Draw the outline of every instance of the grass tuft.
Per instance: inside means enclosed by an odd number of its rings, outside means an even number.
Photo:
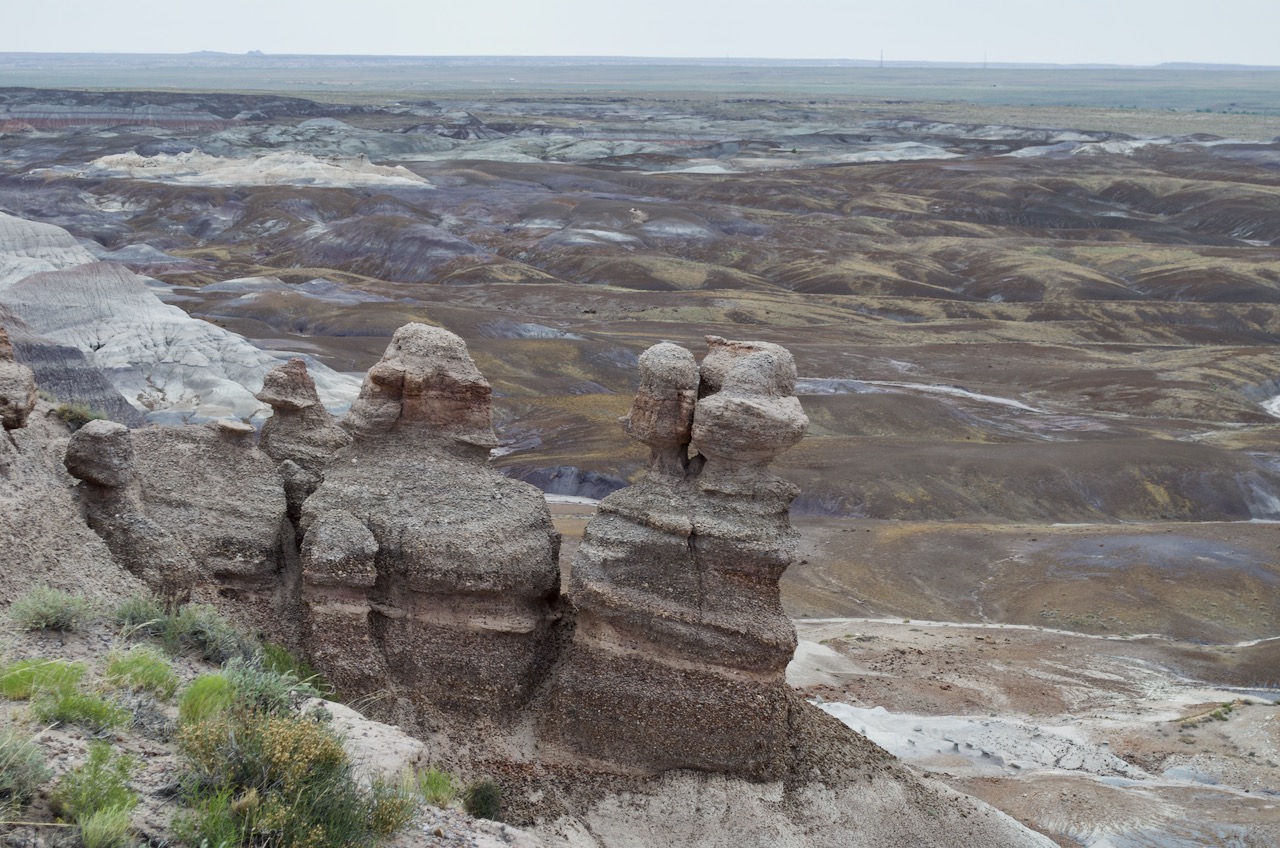
[[[267,669],[262,663],[234,657],[224,665],[223,674],[233,687],[237,703],[250,710],[279,715],[293,711],[306,698],[319,696],[319,692],[309,684],[300,680],[292,673],[287,671],[280,672]]]
[[[115,622],[126,629],[127,635],[141,634],[153,637],[162,637],[168,624],[169,616],[161,600],[149,595],[139,595],[124,600],[115,609],[113,615]]]
[[[96,741],[89,744],[87,759],[82,765],[66,773],[58,782],[50,797],[50,806],[55,815],[65,821],[79,822],[91,815],[108,810],[119,809],[127,812],[138,804],[138,795],[128,787],[128,781],[139,765],[134,758],[124,753],[113,753],[111,744],[104,741]]]
[[[219,613],[213,605],[191,604],[182,607],[175,613],[166,617],[164,630],[160,637],[168,650],[175,652],[185,647],[194,647],[206,661],[221,664],[235,657],[254,658],[259,650],[255,640]]]
[[[86,672],[85,664],[78,662],[74,663],[59,659],[22,659],[9,664],[0,671],[0,696],[12,700],[25,700],[44,692],[55,693],[73,691]]]
[[[207,721],[228,711],[234,702],[235,698],[234,688],[229,680],[222,673],[211,673],[199,676],[190,683],[179,698],[178,711],[180,725],[188,725]]]
[[[168,660],[152,647],[136,646],[123,653],[114,653],[107,659],[106,680],[115,686],[127,688],[132,691],[144,691],[152,693],[162,700],[171,698],[178,685],[178,680]]]
[[[50,775],[44,751],[30,738],[21,733],[13,726],[0,732],[0,820],[9,820],[34,797],[39,787],[49,779]]]
[[[499,821],[501,815],[502,793],[501,786],[493,780],[483,780],[471,785],[464,794],[464,806],[466,810],[472,817]]]
[[[104,413],[93,409],[82,403],[61,403],[54,410],[54,414],[67,425],[74,432],[92,420],[100,420],[106,417]]]
[[[9,608],[9,617],[20,627],[29,631],[43,630],[72,631],[84,624],[88,617],[89,607],[88,601],[83,596],[49,587],[36,587],[13,601]]]
[[[94,812],[77,821],[82,848],[126,848],[133,844],[130,823],[130,810],[122,807],[114,807]]]
[[[77,725],[93,735],[102,735],[131,721],[131,713],[123,707],[95,695],[73,691],[49,692],[33,702],[33,712],[40,721],[50,724]]]
[[[281,674],[289,674],[299,681],[312,687],[323,697],[333,700],[334,689],[326,682],[320,672],[304,659],[298,657],[282,646],[268,642],[261,645],[261,664],[264,669]]]
[[[458,786],[453,776],[446,771],[433,767],[429,767],[417,775],[418,789],[424,800],[430,805],[441,808],[448,808],[458,798]]]

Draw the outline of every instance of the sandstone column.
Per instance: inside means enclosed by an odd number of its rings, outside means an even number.
[[[709,350],[695,382],[691,355],[672,345],[657,345],[641,356],[641,388],[624,428],[653,451],[649,472],[641,482],[607,497],[587,529],[573,566],[570,599],[576,613],[576,630],[551,680],[540,720],[544,738],[607,769],[645,772],[687,767],[765,779],[779,775],[788,751],[789,711],[784,672],[795,648],[795,631],[781,608],[778,580],[792,558],[795,539],[787,511],[798,490],[766,470],[770,460],[800,440],[808,423],[794,395],[795,367],[790,353],[777,345],[708,338]],[[698,455],[691,460],[684,456],[690,443]]]

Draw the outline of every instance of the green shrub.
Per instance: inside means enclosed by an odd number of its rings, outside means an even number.
[[[43,630],[72,631],[84,623],[88,616],[89,604],[83,596],[48,587],[36,587],[13,601],[9,609],[9,616],[17,625],[28,631]]]
[[[198,677],[190,683],[179,698],[178,708],[180,725],[202,722],[224,713],[230,708],[235,698],[234,688],[229,680],[221,673],[210,673]]]
[[[311,848],[345,848],[372,844],[378,836],[409,821],[415,801],[403,789],[382,784],[369,791],[360,789],[339,739],[324,725],[304,717],[279,715],[237,707],[222,716],[182,727],[178,743],[188,771],[186,783],[191,811],[178,828],[193,845],[207,839],[212,846],[234,834],[235,846],[307,846]]]
[[[124,600],[114,610],[114,621],[124,627],[130,635],[139,634],[155,637],[162,636],[168,626],[169,616],[160,600],[150,595],[139,595]]]
[[[55,724],[76,725],[95,735],[100,735],[128,723],[131,718],[130,712],[122,706],[107,701],[95,695],[73,691],[49,692],[33,702],[33,712],[41,722]]]
[[[134,758],[124,753],[113,754],[111,745],[103,740],[89,743],[87,762],[65,774],[58,782],[50,797],[50,806],[56,816],[65,821],[79,822],[94,814],[113,809],[131,810],[138,804],[138,795],[128,787],[128,781],[139,765]]]
[[[81,818],[78,822],[79,835],[83,848],[128,848],[132,843],[130,824],[130,810],[122,807],[114,807],[98,811]]]
[[[184,647],[192,647],[199,651],[204,660],[220,664],[234,657],[253,658],[259,652],[256,642],[238,627],[224,617],[212,605],[192,604],[181,607],[176,613],[166,617],[164,632],[160,635],[167,648],[175,652]]]
[[[148,691],[167,701],[177,688],[178,680],[167,659],[152,648],[144,646],[136,646],[123,653],[113,654],[109,657],[106,672],[106,680],[113,685],[127,688],[133,691]]]
[[[223,673],[234,689],[236,703],[247,709],[275,714],[284,714],[293,710],[302,700],[320,694],[313,687],[297,678],[290,672],[276,672],[263,667],[261,663],[235,657],[225,663]]]
[[[234,799],[231,789],[223,789],[218,791],[192,797],[190,809],[178,813],[173,820],[173,832],[180,843],[195,846],[209,846],[213,848],[232,848],[246,843],[250,835],[246,830],[246,822],[251,820],[251,816],[246,816],[244,812],[256,806],[256,791],[247,799]]]
[[[323,697],[331,698],[334,690],[323,678],[319,671],[304,659],[299,658],[282,646],[267,642],[261,645],[261,664],[264,669],[282,674],[289,674],[301,682],[309,685]]]
[[[458,786],[452,775],[445,771],[433,767],[429,768],[418,774],[417,779],[419,791],[425,801],[430,805],[442,808],[448,807],[458,797]]]
[[[73,691],[86,672],[85,664],[78,662],[74,663],[59,659],[23,659],[9,664],[0,671],[0,696],[13,700],[24,700],[43,692],[55,692]]]
[[[100,420],[106,417],[103,413],[92,409],[82,403],[60,403],[54,410],[55,415],[70,427],[73,432],[93,420]]]
[[[464,795],[464,806],[468,814],[475,818],[482,818],[496,821],[500,820],[501,810],[501,786],[493,780],[483,780],[471,785]]]
[[[371,782],[369,797],[369,822],[371,831],[378,836],[387,836],[398,831],[410,823],[416,815],[421,798],[418,794],[412,776],[408,774],[407,779],[396,781],[375,777]]]
[[[49,779],[50,774],[43,750],[32,740],[12,726],[0,732],[0,820],[9,820],[34,796],[38,788]]]

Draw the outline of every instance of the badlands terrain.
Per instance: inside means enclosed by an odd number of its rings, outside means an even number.
[[[809,432],[774,468],[803,491],[793,508],[802,557],[783,577],[783,600],[803,640],[789,679],[835,716],[901,758],[992,804],[1064,846],[1277,845],[1280,834],[1280,533],[1280,107],[1276,72],[1058,76],[895,73],[877,97],[872,69],[760,71],[687,69],[418,68],[407,86],[388,68],[183,68],[179,92],[154,70],[32,70],[11,58],[1,66],[0,133],[0,319],[43,389],[133,426],[233,417],[260,424],[271,410],[254,397],[270,367],[303,355],[327,407],[340,415],[400,325],[438,324],[461,336],[494,390],[499,470],[539,486],[554,500],[566,568],[593,502],[639,477],[647,457],[616,425],[633,403],[639,352],[664,339],[701,352],[706,334],[777,342],[794,353]]]

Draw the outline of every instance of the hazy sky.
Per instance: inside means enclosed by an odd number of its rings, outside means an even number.
[[[180,53],[201,50],[232,52],[434,55],[614,55],[687,57],[874,58],[937,61],[975,61],[1022,62],[1151,64],[1179,61],[1280,65],[1280,0],[972,0],[878,0],[874,3],[855,0],[501,0],[221,0],[203,3],[141,0],[0,0],[0,51]]]

